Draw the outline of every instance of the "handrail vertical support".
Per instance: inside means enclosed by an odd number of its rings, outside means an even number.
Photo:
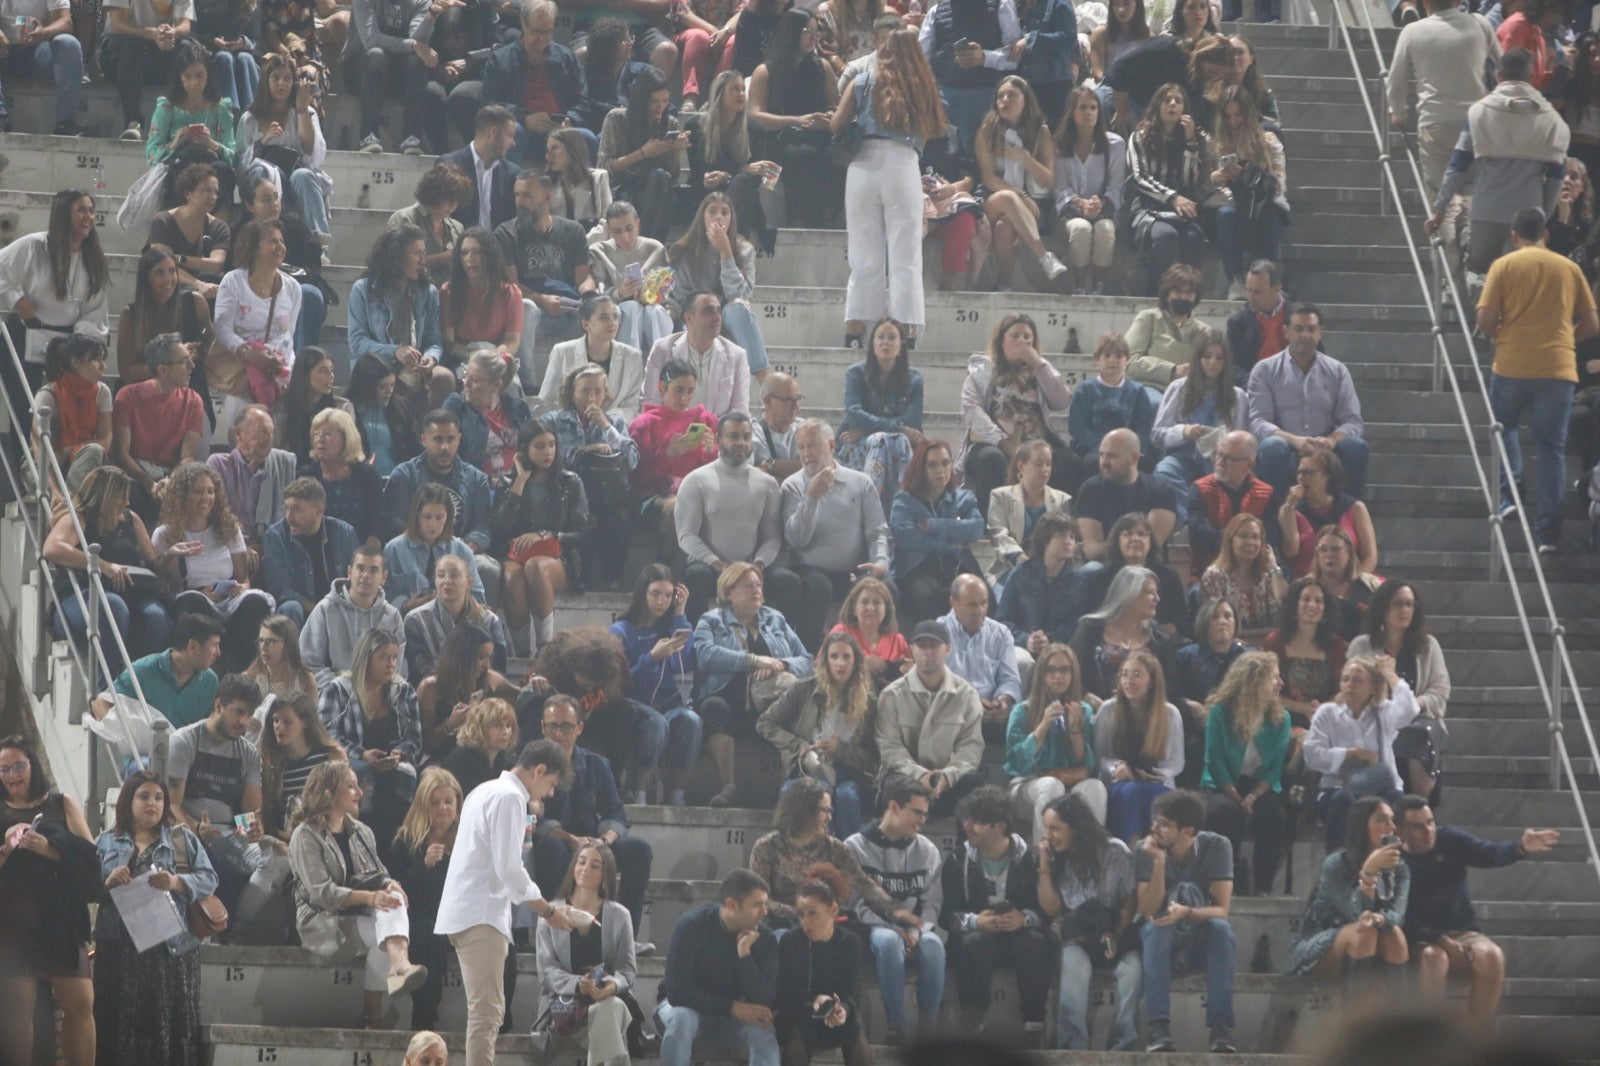
[[[1504,521],[1497,508],[1492,503],[1489,518],[1489,578],[1491,583],[1496,583],[1500,580],[1501,558],[1496,546],[1496,528]],[[1490,465],[1488,481],[1492,497],[1498,499],[1500,480],[1500,452],[1495,436],[1501,432],[1501,425],[1496,421],[1491,421],[1489,428],[1490,439],[1489,443]]]
[[[98,745],[98,738],[92,731],[87,733],[88,767],[88,801],[83,806],[86,819],[91,833],[98,835],[103,828],[104,800],[100,786],[100,765]]]
[[[1558,623],[1552,627],[1551,666],[1551,696],[1549,729],[1550,735],[1549,786],[1554,791],[1561,787],[1560,737],[1563,727],[1562,716],[1564,672],[1562,668],[1561,653],[1564,641],[1564,627]]]
[[[101,596],[91,594],[88,598],[88,612],[87,631],[89,651],[88,666],[90,671],[96,670],[102,654],[100,631]],[[86,571],[91,592],[101,588],[101,545],[92,542],[86,549]],[[86,679],[97,690],[98,683],[93,677]],[[110,683],[112,679],[107,677],[106,684]]]

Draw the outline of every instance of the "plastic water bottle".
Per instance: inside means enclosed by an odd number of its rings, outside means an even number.
[[[94,167],[93,186],[94,193],[97,195],[103,195],[107,190],[103,164],[97,161]]]

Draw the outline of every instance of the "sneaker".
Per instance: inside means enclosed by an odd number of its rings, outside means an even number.
[[[656,950],[656,946],[653,942],[645,941],[635,941],[635,951],[637,957],[646,957],[654,954]]]
[[[1515,503],[1506,502],[1501,505],[1499,512],[1499,516],[1503,522],[1507,523],[1514,522],[1518,516],[1519,510]]]
[[[1050,280],[1055,280],[1067,272],[1068,268],[1053,253],[1047,251],[1039,260],[1041,268]]]
[[[73,121],[69,120],[58,124],[53,128],[53,135],[57,136],[74,137],[81,137],[85,135],[85,130]]]
[[[126,141],[139,141],[143,139],[142,131],[140,122],[136,120],[129,123],[125,129],[120,135],[120,139]]]
[[[1553,540],[1546,540],[1539,543],[1537,549],[1538,556],[1552,556],[1559,555],[1561,551],[1560,544]]]
[[[1168,1027],[1164,1022],[1151,1025],[1150,1038],[1146,1047],[1146,1053],[1173,1053],[1177,1050],[1171,1038]]]
[[[738,798],[737,785],[731,784],[722,789],[709,800],[709,806],[716,808],[724,808],[732,806]]]
[[[853,334],[848,332],[844,334],[844,342],[843,346],[847,349],[860,349],[864,347],[865,339],[865,332]]]
[[[423,154],[422,144],[419,138],[414,135],[410,135],[403,140],[400,147],[401,154],[412,156],[419,156]]]
[[[1219,1029],[1212,1032],[1209,1049],[1211,1054],[1236,1054],[1238,1049],[1232,1041],[1230,1031],[1223,1029]]]
[[[1243,301],[1246,297],[1246,291],[1244,283],[1241,279],[1234,279],[1229,285],[1226,298],[1228,302]]]
[[[359,152],[370,154],[378,154],[383,152],[383,147],[381,142],[377,135],[369,133],[362,140],[358,149]]]

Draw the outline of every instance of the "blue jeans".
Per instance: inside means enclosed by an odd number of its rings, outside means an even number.
[[[863,785],[856,780],[846,779],[837,783],[831,792],[834,804],[831,828],[832,835],[841,842],[861,829],[863,821]],[[800,779],[794,776],[785,781],[780,788],[780,797]]]
[[[1154,472],[1155,476],[1164,480],[1174,488],[1177,496],[1177,523],[1180,527],[1187,524],[1189,508],[1194,501],[1194,483],[1211,472],[1211,463],[1200,453],[1193,443],[1187,441],[1175,450],[1169,452],[1157,462]]]
[[[765,343],[752,310],[748,304],[736,301],[727,303],[723,310],[724,330],[728,337],[745,351],[751,375],[767,370],[770,365]]]
[[[654,1016],[657,1029],[661,1036],[660,1059],[662,1066],[691,1066],[693,1048],[697,1039],[720,1045],[748,1048],[748,1066],[778,1066],[780,1058],[775,1030],[752,1023],[744,1023],[730,1016],[705,1015],[689,1007],[676,1007],[664,1000],[657,1005]]]
[[[1233,998],[1236,962],[1235,933],[1226,919],[1210,919],[1202,923],[1195,923],[1180,938],[1177,925],[1158,926],[1148,921],[1141,923],[1146,1016],[1149,1023],[1170,1022],[1170,984],[1175,971],[1181,974],[1204,968],[1206,1023],[1212,1031],[1231,1029],[1234,1024]]]
[[[315,284],[304,284],[301,289],[302,299],[301,311],[296,329],[296,348],[319,344],[321,332],[327,316],[326,297]],[[348,382],[349,373],[348,354],[342,357],[335,355],[336,379]],[[338,364],[344,362],[342,375]]]
[[[880,991],[889,1028],[905,1032],[907,1027],[905,1014],[906,954],[903,941],[895,927],[873,926],[870,931],[870,949],[875,961]],[[914,960],[917,971],[917,999],[919,1026],[925,1031],[931,1030],[938,1016],[943,999],[946,970],[945,943],[930,931],[924,931],[919,940]]]
[[[128,666],[118,649],[114,634],[119,633],[134,659],[167,648],[173,622],[160,599],[130,600],[107,587],[106,598],[111,610],[100,610],[99,625],[102,650],[113,679]],[[83,646],[87,644],[87,623],[76,594],[61,596],[62,609],[59,615],[52,611],[52,630],[57,636]],[[137,625],[132,624],[137,615]]]
[[[543,339],[552,344],[582,335],[576,311],[547,316],[532,300],[525,297],[523,301],[523,322],[518,357],[520,368],[520,378],[525,395],[530,398],[539,394],[543,381],[548,359],[548,348],[545,353],[545,364],[538,359],[538,340]],[[559,406],[559,397],[540,397],[548,403]]]
[[[1325,847],[1329,853],[1343,847],[1348,813],[1358,797],[1349,788],[1323,789],[1316,797],[1315,804],[1318,815],[1323,820],[1325,831]],[[1398,789],[1382,794],[1385,801],[1392,805],[1399,802],[1403,795]]]
[[[250,107],[254,99],[259,81],[259,65],[254,55],[248,49],[236,52],[218,51],[212,55],[210,66],[210,79],[219,94],[233,101],[238,111],[242,112]]]
[[[1081,944],[1063,944],[1060,957],[1061,968],[1058,995],[1057,1026],[1057,1048],[1069,1050],[1089,1050],[1087,1017],[1093,968],[1089,954]],[[1118,1051],[1134,1049],[1137,1039],[1137,1009],[1142,990],[1141,955],[1129,950],[1115,964],[1116,1011],[1107,1046],[1108,1050]]]
[[[656,341],[673,333],[671,314],[663,305],[645,305],[636,300],[624,300],[619,305],[621,321],[617,339],[638,349],[647,356]]]
[[[674,708],[664,713],[645,704],[635,701],[639,716],[634,766],[641,769],[663,766],[675,769],[690,769],[698,757],[701,744],[702,724],[697,713],[686,707]]]
[[[976,133],[993,105],[994,87],[990,86],[971,88],[952,88],[940,86],[940,94],[943,99],[950,124],[956,127],[958,144],[961,151],[970,155],[974,152]]]
[[[1299,457],[1285,439],[1279,436],[1271,436],[1261,441],[1254,475],[1272,486],[1277,493],[1282,494],[1293,484]],[[1363,497],[1369,461],[1369,446],[1359,437],[1347,437],[1335,443],[1334,452],[1340,461],[1344,472],[1344,490],[1358,499]],[[1564,432],[1566,413],[1561,415]]]
[[[361,820],[371,827],[379,841],[391,840],[403,821],[417,786],[417,772],[411,764],[403,761],[394,769],[380,774],[358,756],[351,761],[363,793],[360,814]]]
[[[298,600],[284,598],[279,600],[277,607],[278,612],[293,621],[298,629],[303,628],[307,609]]]
[[[32,50],[14,49],[11,57],[5,64],[6,74],[13,74],[28,63],[39,73],[52,73],[56,91],[55,107],[55,122],[58,126],[75,120],[82,96],[82,78],[85,70],[82,46],[76,37],[68,33],[38,44]],[[0,99],[0,116],[7,113],[4,101]]]
[[[1112,783],[1109,788],[1107,827],[1113,837],[1126,841],[1131,841],[1148,831],[1150,823],[1150,806],[1156,797],[1171,790],[1167,785],[1157,782],[1133,780]]]
[[[1216,238],[1222,263],[1230,282],[1243,279],[1246,250],[1255,258],[1277,260],[1284,223],[1281,212],[1275,207],[1268,205],[1262,209],[1254,222],[1242,217],[1237,207],[1229,205],[1216,209]]]
[[[1534,440],[1537,465],[1536,480],[1533,486],[1537,510],[1536,533],[1541,542],[1554,542],[1559,536],[1564,488],[1566,435],[1575,387],[1573,383],[1561,380],[1510,378],[1490,373],[1490,407],[1496,420],[1503,426],[1503,440],[1510,468],[1502,471],[1500,487],[1502,506],[1511,503],[1510,478],[1522,479],[1523,461],[1518,430],[1526,414]]]

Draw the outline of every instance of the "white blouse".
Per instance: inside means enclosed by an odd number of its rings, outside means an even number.
[[[30,300],[39,319],[45,324],[106,340],[109,336],[106,286],[90,295],[88,272],[83,265],[81,252],[69,259],[66,297],[58,299],[52,276],[47,234],[39,232],[22,236],[0,250],[0,311],[9,311],[23,298]],[[26,361],[33,363],[43,363],[43,345],[29,343]],[[42,340],[52,335],[41,330]]]
[[[261,341],[283,358],[286,369],[292,368],[295,353],[294,336],[301,308],[301,285],[294,279],[280,273],[281,283],[270,325],[267,320],[272,298],[260,298],[249,288],[247,271],[236,268],[225,275],[218,287],[214,320],[216,339],[230,352],[248,341]]]

